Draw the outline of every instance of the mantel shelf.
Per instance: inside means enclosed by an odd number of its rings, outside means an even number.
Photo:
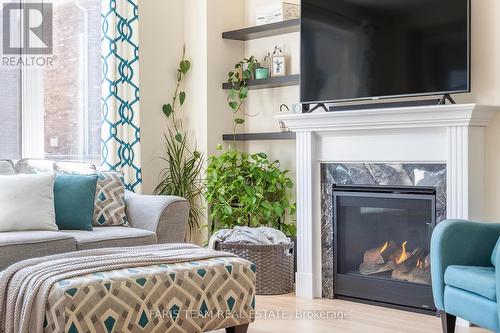
[[[222,34],[222,38],[226,39],[244,41],[262,38],[284,34],[298,32],[300,31],[300,19],[292,19],[279,22],[256,26],[224,32]]]
[[[297,134],[293,132],[268,132],[266,133],[243,133],[232,135],[234,134],[223,134],[223,141],[248,141],[283,140],[295,140]]]
[[[247,81],[247,86],[249,90],[264,89],[282,87],[299,85],[300,81],[300,74],[293,74],[295,75],[290,75],[278,77],[273,77],[265,79],[251,80]],[[230,89],[231,85],[227,82],[222,84],[222,88],[226,90]]]

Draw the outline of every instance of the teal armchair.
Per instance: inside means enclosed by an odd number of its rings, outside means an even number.
[[[437,225],[433,233],[431,243],[431,269],[433,296],[436,307],[440,313],[443,330],[443,333],[454,333],[456,317],[462,318],[472,323],[495,332],[500,332],[500,251],[496,251],[500,233],[500,224],[490,223],[482,223],[459,220],[447,220]]]

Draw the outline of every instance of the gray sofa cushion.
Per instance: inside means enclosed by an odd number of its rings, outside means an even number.
[[[94,227],[93,231],[69,230],[60,231],[59,232],[72,237],[77,241],[77,250],[83,250],[110,247],[126,247],[157,244],[157,238],[155,232],[127,227]]]
[[[26,259],[68,252],[76,251],[76,241],[68,235],[55,231],[24,231],[20,232],[6,232],[0,233],[0,271],[11,264]]]

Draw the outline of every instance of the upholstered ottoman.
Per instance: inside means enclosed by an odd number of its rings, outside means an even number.
[[[72,279],[60,281],[51,288],[47,304],[45,329],[45,333],[122,332],[203,332],[225,328],[230,332],[244,332],[249,323],[253,321],[255,304],[255,266],[249,262],[239,258],[216,258],[199,261],[116,270],[100,273],[96,273]]]
[[[27,260],[16,263],[0,272],[0,333],[118,333],[181,332],[190,333],[211,331],[225,328],[227,332],[244,333],[254,319],[255,305],[255,265],[229,253],[220,252],[188,244],[161,244],[148,246],[86,250]]]

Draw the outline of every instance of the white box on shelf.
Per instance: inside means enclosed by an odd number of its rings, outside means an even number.
[[[262,6],[256,8],[256,25],[260,25],[278,22],[291,19],[295,19],[300,17],[300,5],[286,2],[283,2],[270,5]]]

